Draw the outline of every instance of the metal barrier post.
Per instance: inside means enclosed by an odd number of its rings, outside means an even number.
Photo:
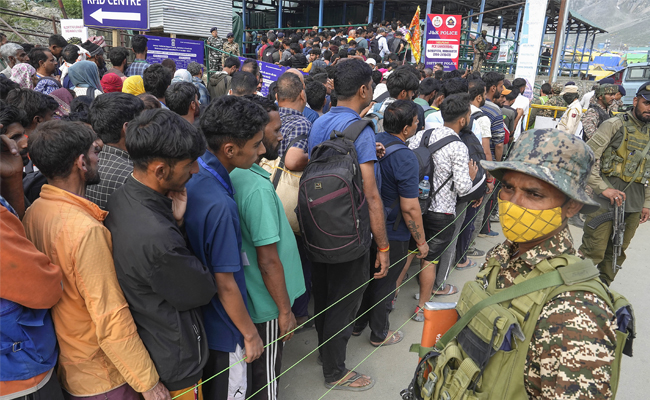
[[[278,16],[278,28],[282,28],[282,6],[283,0],[278,0],[278,12],[277,10]]]
[[[347,1],[343,3],[343,11],[341,24],[345,24],[346,23],[347,5]]]
[[[432,4],[432,0],[427,0],[426,10],[426,14],[430,14],[431,12]],[[386,1],[384,0],[384,8],[385,10],[385,5]],[[383,17],[382,15],[382,19],[383,21]]]
[[[578,29],[576,35],[576,39],[574,44],[574,48],[572,58],[570,74],[570,77],[573,77],[573,73],[577,50],[578,43],[580,35],[580,25],[578,25]],[[582,58],[581,57],[580,62],[582,62]]]
[[[485,6],[486,0],[481,0],[480,12],[479,16],[478,25],[477,31],[479,32],[480,35],[482,29],[483,15],[483,14],[485,10]]]
[[[583,45],[583,47],[581,53],[581,60],[578,73],[579,78],[582,71],[584,62],[584,57],[587,43],[589,36],[589,29],[587,29],[587,31],[585,35],[585,39]],[[591,61],[591,52],[588,57],[587,66],[587,73],[589,64]]]
[[[523,7],[519,7],[518,13],[517,22],[515,30],[515,45],[514,54],[517,54],[518,50],[519,42],[519,36],[521,24],[522,15]],[[509,73],[512,74],[513,69],[513,65],[511,65],[509,69]]]
[[[319,27],[323,26],[323,22],[324,4],[324,0],[320,0],[319,7],[319,19],[318,21]],[[321,29],[318,31],[322,31],[322,27]]]
[[[368,23],[371,24],[373,19],[374,4],[374,0],[370,0],[369,3],[368,19]]]

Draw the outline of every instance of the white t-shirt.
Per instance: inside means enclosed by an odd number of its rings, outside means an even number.
[[[472,131],[481,143],[483,138],[491,138],[491,122],[488,116],[484,115],[481,117],[475,119],[472,127]],[[470,105],[471,109],[471,114],[474,114],[476,112],[482,112],[481,109],[473,105]]]
[[[591,91],[586,93],[582,98],[580,102],[583,109],[585,109],[589,108],[590,101],[593,96],[594,96],[595,92],[594,90]]]
[[[521,108],[523,111],[523,115],[522,119],[519,124],[515,127],[514,140],[516,141],[519,137],[522,131],[522,126],[526,126],[527,122],[528,112],[530,105],[530,100],[526,97],[521,94],[519,94],[515,100],[511,107],[516,110],[516,109]]]

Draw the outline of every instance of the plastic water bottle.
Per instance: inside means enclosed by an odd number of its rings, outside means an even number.
[[[430,195],[430,187],[429,176],[424,176],[424,178],[419,184],[419,199],[424,200],[428,199]]]

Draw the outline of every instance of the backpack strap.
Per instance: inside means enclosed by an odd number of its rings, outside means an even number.
[[[342,132],[333,131],[330,135],[330,140],[339,137],[344,137],[350,141],[355,142],[358,137],[364,129],[373,122],[369,120],[365,120],[361,119],[354,122],[350,125]]]
[[[449,144],[456,141],[462,141],[458,136],[454,135],[449,135],[435,142],[429,146],[425,146],[429,150],[432,155],[439,150]],[[435,198],[438,193],[451,179],[453,175],[453,171],[449,176],[437,190],[435,190],[431,196]],[[431,132],[433,129],[425,132],[423,136],[423,143],[428,143]],[[426,142],[424,139],[428,132],[428,136]]]
[[[277,187],[283,171],[282,171],[285,167],[285,160],[288,152],[291,147],[296,143],[301,140],[309,138],[307,135],[299,135],[291,140],[288,145],[285,152],[278,163],[278,169],[276,171],[272,182],[275,190]]]
[[[381,163],[384,160],[389,156],[402,149],[408,149],[408,147],[404,144],[396,141],[384,146],[386,150],[385,154],[382,158],[377,161]],[[393,225],[393,231],[397,230],[402,218],[402,214],[398,212],[398,214]],[[398,206],[399,202],[399,195],[390,206],[390,213],[392,213],[394,209]]]

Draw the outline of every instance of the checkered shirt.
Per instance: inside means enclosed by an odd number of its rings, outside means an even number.
[[[296,110],[290,108],[280,107],[279,112],[282,123],[281,131],[283,138],[280,144],[278,154],[282,158],[288,149],[289,143],[295,138],[300,135],[304,135],[309,136],[312,126],[312,124],[303,114]],[[292,147],[296,147],[308,152],[308,139],[304,139],[296,142]]]
[[[150,65],[149,63],[144,60],[135,59],[130,65],[129,65],[126,71],[125,75],[128,77],[136,75],[138,75],[142,76],[144,72]]]
[[[106,210],[106,207],[109,196],[116,190],[123,185],[128,177],[133,171],[133,164],[127,152],[110,145],[105,145],[99,155],[99,173],[101,180],[100,184],[87,186],[86,191],[86,195],[87,199],[98,205],[102,210]]]

